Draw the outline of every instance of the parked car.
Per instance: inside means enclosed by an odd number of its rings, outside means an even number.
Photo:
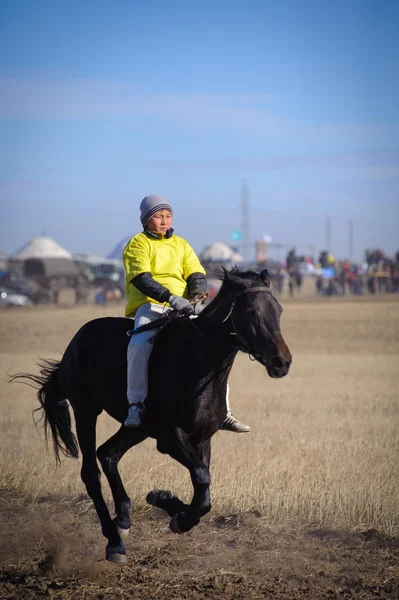
[[[35,304],[36,286],[32,287],[30,283],[25,277],[13,275],[7,272],[2,274],[4,275],[0,278],[0,288],[6,288],[7,292],[14,293],[21,295],[26,296]]]
[[[15,306],[19,307],[23,306],[27,306],[32,304],[31,300],[25,295],[14,292],[14,291],[4,287],[0,287],[0,308],[5,308]]]

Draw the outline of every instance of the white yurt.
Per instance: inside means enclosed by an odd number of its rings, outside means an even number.
[[[58,279],[62,277],[71,280],[75,278],[79,275],[79,269],[71,253],[49,237],[35,237],[15,252],[9,258],[9,264],[14,272],[18,272],[26,277],[35,279],[43,283],[53,278]]]
[[[200,256],[201,260],[213,262],[218,263],[231,263],[238,264],[244,262],[244,257],[235,251],[230,247],[228,245],[221,242],[216,242],[206,247],[205,247]]]
[[[11,255],[11,258],[15,260],[24,260],[34,258],[42,259],[47,258],[59,258],[72,259],[72,254],[65,249],[52,239],[48,237],[35,237],[21,248]]]

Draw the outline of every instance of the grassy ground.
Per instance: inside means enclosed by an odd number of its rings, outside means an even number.
[[[62,307],[0,312],[0,353],[1,393],[0,432],[0,517],[1,550],[0,598],[55,596],[62,598],[245,598],[398,597],[399,516],[397,495],[399,430],[398,358],[399,350],[399,298],[389,297],[311,301],[286,299],[281,329],[295,359],[289,376],[278,382],[267,377],[262,367],[240,355],[231,375],[231,402],[235,414],[253,427],[250,434],[240,436],[220,431],[212,441],[212,513],[191,533],[177,537],[170,533],[164,515],[145,505],[145,494],[154,487],[171,489],[184,499],[190,499],[191,489],[188,473],[171,459],[157,453],[151,440],[133,449],[122,461],[121,472],[134,505],[135,524],[127,549],[131,562],[122,575],[103,562],[104,542],[93,511],[79,478],[80,462],[66,459],[57,471],[52,456],[45,453],[43,438],[32,425],[31,412],[38,406],[33,389],[6,382],[6,371],[35,371],[35,357],[57,358],[81,324],[100,315],[121,315],[122,307]],[[98,434],[100,444],[117,429],[117,423],[101,415]]]

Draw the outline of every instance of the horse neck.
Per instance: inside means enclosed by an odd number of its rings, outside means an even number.
[[[212,303],[210,303],[196,321],[197,326],[208,339],[210,346],[215,350],[217,346],[221,353],[227,356],[234,354],[235,357],[236,352],[232,347],[230,343],[232,330],[231,322],[228,318],[232,305],[233,300],[233,296],[223,285],[218,295]]]

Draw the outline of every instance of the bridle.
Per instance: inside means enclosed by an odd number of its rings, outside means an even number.
[[[266,367],[270,361],[266,361],[261,355],[253,351],[243,336],[239,332],[237,329],[234,316],[234,311],[238,297],[251,293],[260,292],[266,292],[273,295],[270,287],[262,286],[257,286],[255,287],[251,287],[234,293],[234,297],[228,315],[223,319],[222,323],[226,322],[230,319],[233,330],[234,331],[229,334],[233,336],[239,341],[239,344],[233,342],[231,345],[233,349],[241,351],[249,355],[251,360],[257,360]]]
[[[233,300],[227,315],[221,322],[226,323],[230,318],[233,331],[229,333],[240,343],[230,343],[231,347],[235,350],[241,351],[249,355],[250,360],[257,360],[266,367],[270,364],[270,360],[266,361],[260,354],[253,351],[243,336],[237,329],[234,316],[234,312],[237,299],[249,293],[265,292],[270,294],[274,297],[270,287],[262,286],[254,286],[243,290],[231,292],[224,301],[232,294],[234,294]],[[130,337],[149,330],[156,329],[161,330],[174,319],[185,318],[189,317],[176,311],[168,311],[160,318],[138,328],[127,331],[126,334]]]

